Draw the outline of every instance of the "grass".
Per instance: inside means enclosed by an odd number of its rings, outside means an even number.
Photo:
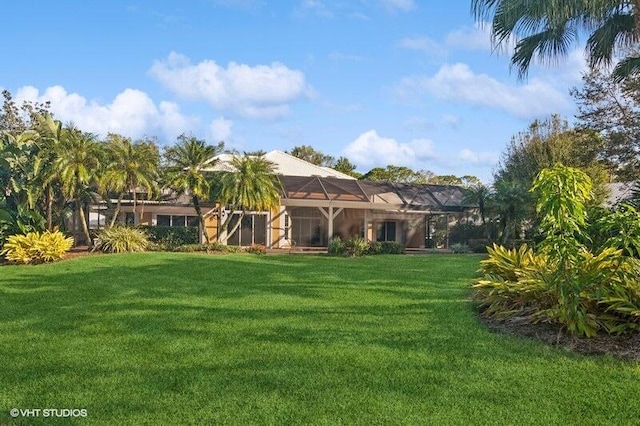
[[[101,255],[36,266],[5,266],[0,269],[0,424],[65,423],[68,419],[9,417],[9,408],[75,408],[88,410],[82,423],[111,424],[519,424],[637,424],[640,416],[634,395],[640,395],[640,366],[608,357],[580,355],[557,350],[532,341],[490,333],[477,322],[467,286],[479,264],[477,256],[380,256],[364,258],[337,258],[309,256],[210,256],[175,253],[145,253],[123,255]]]

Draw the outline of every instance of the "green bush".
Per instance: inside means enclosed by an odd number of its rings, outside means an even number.
[[[15,235],[8,237],[0,254],[4,256],[10,262],[29,264],[34,264],[58,260],[63,258],[65,254],[73,246],[73,238],[67,237],[62,233],[58,231],[47,231],[43,232],[30,232],[25,235]]]
[[[370,242],[367,250],[367,254],[377,255],[378,254],[404,254],[405,246],[396,242],[390,241],[386,241],[384,242]]]
[[[164,247],[169,250],[173,250],[175,247],[199,243],[198,227],[180,227],[158,226],[140,226],[139,228],[147,234],[150,241]]]
[[[403,254],[405,249],[404,245],[394,242],[371,242],[367,243],[362,237],[357,236],[353,236],[344,241],[339,237],[335,237],[330,243],[328,247],[328,254],[336,256],[361,256],[366,254],[370,255],[383,254]]]
[[[260,255],[263,255],[267,253],[267,250],[265,245],[261,244],[254,244],[254,245],[246,247],[245,250],[248,254],[249,253]]]
[[[451,251],[456,254],[461,254],[470,253],[471,251],[468,245],[460,243],[456,243],[451,245],[450,248]]]
[[[346,254],[345,253],[345,245],[341,238],[337,236],[333,238],[329,244],[328,249],[328,254],[330,255],[334,255],[338,256]]]
[[[488,250],[489,258],[481,262],[482,277],[475,281],[476,296],[486,316],[497,318],[519,316],[531,322],[546,321],[560,324],[574,335],[590,337],[600,332],[617,333],[640,329],[640,260],[629,255],[637,253],[638,246],[638,215],[632,210],[597,216],[595,225],[587,222],[585,203],[590,198],[591,180],[579,170],[557,165],[553,168],[543,170],[536,179],[532,188],[539,196],[537,208],[540,218],[540,228],[544,239],[539,245],[536,252],[523,244],[518,250],[495,246]],[[598,238],[589,238],[588,229],[599,231]],[[599,241],[590,247],[584,241]]]
[[[345,251],[347,255],[355,257],[365,255],[368,249],[368,244],[362,237],[354,235],[348,238],[345,242]]]
[[[122,226],[116,226],[104,229],[98,233],[98,242],[95,249],[108,253],[139,252],[145,251],[149,245],[149,241],[146,233],[139,229]]]

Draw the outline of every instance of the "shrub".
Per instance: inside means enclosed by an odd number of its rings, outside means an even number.
[[[370,242],[367,250],[367,254],[373,254],[371,255],[382,254],[404,254],[405,246],[396,242],[392,241],[386,241],[384,242]]]
[[[227,246],[223,245],[219,243],[214,243],[212,244],[190,244],[179,246],[174,248],[173,251],[180,252],[204,252],[208,253],[217,252],[227,252]]]
[[[348,238],[344,243],[345,247],[345,251],[347,255],[355,257],[365,255],[369,247],[368,243],[361,237],[356,235]]]
[[[30,232],[25,235],[14,235],[9,237],[4,245],[0,254],[4,255],[8,261],[17,263],[32,264],[55,261],[63,258],[65,253],[73,246],[73,238],[67,237],[62,233],[57,231],[34,232]]]
[[[256,244],[245,248],[246,253],[251,253],[259,255],[263,255],[267,253],[267,250],[265,245],[261,244]]]
[[[460,243],[457,243],[450,246],[451,251],[456,254],[463,254],[468,253],[471,251],[468,245]]]
[[[588,224],[585,203],[590,197],[591,184],[588,176],[579,170],[557,165],[553,168],[542,170],[531,189],[539,194],[537,209],[540,216],[540,228],[544,237],[537,253],[523,244],[517,251],[495,246],[488,250],[489,258],[481,262],[482,278],[475,281],[476,295],[486,315],[497,318],[501,318],[518,315],[532,322],[547,321],[559,323],[574,335],[591,337],[601,330],[611,334],[640,329],[640,260],[630,256],[638,251],[638,216],[634,210],[599,215],[595,227],[602,235],[590,239],[585,230],[594,228]],[[590,249],[584,241],[599,241]]]
[[[139,229],[135,228],[120,226],[115,226],[103,230],[98,233],[98,243],[95,249],[108,253],[137,252],[145,251],[149,245],[149,241],[146,233]]]
[[[344,255],[345,253],[345,244],[339,236],[335,236],[331,241],[328,247],[328,254],[331,255]]]
[[[145,232],[148,236],[149,241],[156,243],[172,251],[176,247],[186,245],[195,244],[199,244],[198,227],[180,227],[158,226],[140,226],[139,228]]]

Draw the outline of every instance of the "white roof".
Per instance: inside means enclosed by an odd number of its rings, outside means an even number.
[[[275,170],[277,175],[294,176],[304,176],[309,177],[313,176],[326,177],[333,177],[343,179],[356,180],[351,176],[327,167],[318,166],[279,150],[274,150],[265,154],[264,158],[275,164]],[[213,158],[218,160],[215,166],[206,170],[225,171],[234,171],[230,163],[235,155],[231,154],[222,154]]]

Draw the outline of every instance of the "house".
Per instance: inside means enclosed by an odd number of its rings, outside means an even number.
[[[405,245],[409,248],[421,248],[433,244],[435,218],[443,216],[448,230],[449,216],[458,216],[474,207],[464,205],[463,189],[457,186],[441,185],[424,185],[361,181],[332,169],[315,165],[280,151],[272,151],[264,155],[266,159],[273,162],[282,188],[280,205],[271,211],[246,214],[236,232],[227,237],[227,244],[246,246],[260,243],[270,248],[311,247],[326,247],[332,237],[339,236],[345,238],[357,234],[371,241],[394,241]],[[138,201],[136,221],[131,201],[123,202],[118,221],[122,223],[156,226],[197,226],[197,217],[188,196],[173,197],[168,192],[162,201]],[[203,232],[207,233],[212,242],[226,238],[222,225],[230,215],[240,217],[240,212],[230,211],[213,204],[205,204],[202,212],[206,212]],[[218,161],[210,170],[220,171],[231,170],[232,154],[223,154],[217,157]],[[446,237],[441,244],[448,246]]]

